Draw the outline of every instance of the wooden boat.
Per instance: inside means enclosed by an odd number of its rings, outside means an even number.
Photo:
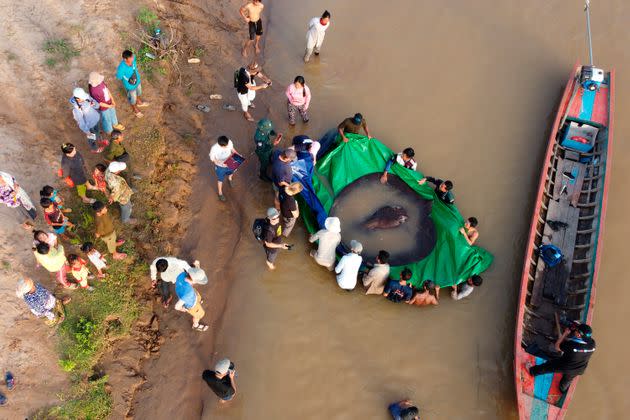
[[[537,365],[554,356],[553,346],[558,336],[556,317],[590,323],[593,315],[598,270],[602,251],[602,235],[606,208],[612,151],[615,71],[603,72],[603,82],[595,90],[583,87],[582,66],[576,65],[565,89],[552,129],[545,157],[527,244],[521,283],[515,340],[515,380],[519,415],[521,419],[563,419],[578,381],[574,379],[566,393],[560,392],[558,385],[563,374],[549,374],[532,377],[527,370],[526,364]],[[562,250],[563,262],[552,268],[547,267],[537,251],[544,244],[553,244]]]

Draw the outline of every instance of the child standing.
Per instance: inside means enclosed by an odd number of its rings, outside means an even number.
[[[88,278],[94,277],[91,276],[87,267],[87,262],[75,254],[69,254],[67,257],[71,270],[73,277],[78,281],[79,285],[82,289],[86,289],[91,292],[94,288],[88,285]]]
[[[92,242],[87,242],[82,245],[81,249],[88,257],[88,258],[97,270],[97,277],[103,279],[105,275],[102,270],[108,269],[107,263],[105,258],[94,246]]]
[[[99,191],[106,195],[108,195],[107,189],[107,185],[105,180],[105,176],[106,166],[100,163],[96,164],[92,173],[93,185],[91,189]]]
[[[123,244],[125,241],[121,239],[117,239],[117,235],[112,220],[104,203],[97,201],[91,205],[96,214],[95,221],[96,228],[95,235],[97,238],[101,238],[106,245],[113,258],[117,260],[121,260],[128,256],[124,253],[118,252],[117,247]]]
[[[73,211],[69,208],[64,208],[64,203],[63,199],[59,196],[58,191],[53,186],[45,185],[40,192],[40,198],[47,198],[51,200],[63,213],[68,213]]]
[[[43,198],[39,201],[41,205],[44,210],[44,217],[46,222],[53,230],[57,235],[61,235],[67,239],[73,235],[68,235],[69,232],[66,232],[66,228],[74,226],[62,212],[57,206],[54,202],[47,198]]]

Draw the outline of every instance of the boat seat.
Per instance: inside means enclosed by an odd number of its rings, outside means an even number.
[[[581,192],[586,171],[586,164],[564,158],[559,158],[556,167],[556,171],[554,179],[553,200],[563,201],[568,200],[573,207],[577,207]],[[546,217],[551,220],[559,220],[551,218]]]
[[[563,255],[563,261],[555,267],[548,269],[540,257],[537,266],[531,296],[530,305],[539,306],[545,299],[552,300],[555,304],[562,305],[568,294],[568,282],[573,262],[574,251],[576,242],[579,216],[579,209],[570,205],[569,200],[550,200],[548,207],[546,220],[566,223],[567,227],[554,231],[547,222],[544,227],[542,244],[552,244],[560,248]]]

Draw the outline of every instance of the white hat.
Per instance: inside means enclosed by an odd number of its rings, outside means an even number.
[[[33,282],[34,281],[29,278],[22,278],[18,280],[16,287],[16,296],[19,298],[23,298],[33,287]]]
[[[363,248],[362,244],[358,241],[354,240],[352,240],[351,239],[350,244],[351,251],[358,254],[362,252]]]
[[[73,90],[73,97],[77,98],[81,100],[86,100],[90,97],[89,96],[85,91],[85,90],[79,87],[78,87]]]
[[[108,170],[113,173],[116,173],[124,170],[128,167],[127,166],[125,162],[112,161],[108,166]]]
[[[214,370],[218,373],[223,375],[227,373],[230,367],[231,363],[231,362],[228,358],[224,358],[216,363]]]
[[[89,74],[88,81],[89,85],[94,86],[92,87],[97,86],[103,82],[105,77],[97,72],[92,72]]]
[[[325,221],[324,225],[326,229],[330,231],[335,233],[339,233],[341,232],[340,223],[340,219],[336,217],[328,217]]]

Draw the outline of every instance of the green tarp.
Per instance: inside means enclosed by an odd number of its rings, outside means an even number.
[[[418,194],[425,199],[433,201],[431,216],[436,229],[437,239],[434,249],[427,257],[414,263],[392,268],[391,278],[398,278],[400,271],[407,266],[413,271],[412,284],[419,286],[426,280],[432,280],[441,287],[451,286],[464,281],[472,275],[479,274],[486,270],[492,262],[493,256],[482,248],[469,245],[459,230],[464,225],[464,220],[455,205],[447,205],[437,198],[430,183],[420,185],[416,182],[423,177],[422,173],[409,170],[395,163],[389,171],[398,176]],[[329,212],[337,195],[345,187],[364,175],[383,171],[386,163],[393,155],[393,151],[377,140],[358,135],[346,134],[349,139],[347,143],[340,142],[318,161],[312,180],[315,193],[326,211]],[[308,208],[303,205],[302,212],[308,231],[313,232],[319,228]]]

